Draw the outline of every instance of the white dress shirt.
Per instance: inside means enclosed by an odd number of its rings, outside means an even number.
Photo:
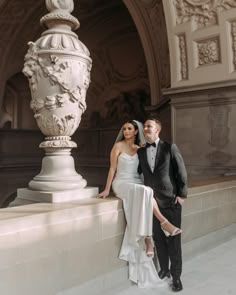
[[[147,155],[147,160],[152,172],[154,171],[155,163],[155,162],[157,151],[158,146],[160,138],[159,140],[159,138],[154,142],[156,143],[156,147],[152,146],[151,146],[146,149]]]

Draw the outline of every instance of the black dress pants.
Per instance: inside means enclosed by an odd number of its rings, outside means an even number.
[[[169,269],[173,279],[174,278],[180,278],[182,271],[182,261],[181,238],[181,234],[171,237],[173,236],[166,237],[161,228],[159,220],[154,216],[153,219],[153,232],[155,245],[157,252],[158,257],[161,270],[168,271]],[[159,208],[161,212],[171,223],[177,227],[181,228],[181,218],[182,206],[178,203],[172,206],[174,207],[163,208]]]

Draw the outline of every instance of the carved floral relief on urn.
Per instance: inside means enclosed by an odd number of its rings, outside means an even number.
[[[89,52],[85,45],[79,40],[77,35],[72,31],[79,28],[79,21],[69,13],[73,12],[74,5],[73,0],[46,0],[45,2],[49,13],[41,18],[40,23],[47,28],[36,42],[28,42],[29,48],[25,58],[25,62],[23,72],[28,78],[32,97],[30,105],[33,110],[35,118],[40,129],[46,137],[44,142],[40,143],[40,147],[45,149],[47,157],[56,152],[65,154],[65,149],[68,148],[67,155],[72,147],[76,147],[76,143],[71,141],[71,137],[78,127],[80,123],[82,115],[86,109],[86,94],[90,81],[90,74],[92,62]],[[83,181],[79,186],[86,187],[86,181]],[[51,179],[55,180],[55,175],[50,175]],[[57,190],[57,185],[50,187]],[[33,185],[32,189],[39,189]],[[44,188],[40,185],[40,190]],[[71,167],[72,171],[75,168]],[[41,177],[43,172],[41,170]],[[71,187],[78,187],[77,185]]]

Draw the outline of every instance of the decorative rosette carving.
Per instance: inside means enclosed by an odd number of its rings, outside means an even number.
[[[208,65],[218,63],[220,62],[220,55],[219,38],[215,38],[211,39],[208,39],[197,43],[198,51],[199,62],[199,66],[206,65]]]

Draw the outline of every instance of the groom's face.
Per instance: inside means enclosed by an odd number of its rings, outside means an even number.
[[[159,136],[160,131],[161,129],[160,127],[155,121],[151,120],[147,120],[144,124],[144,135],[147,141],[151,143],[155,141]]]

